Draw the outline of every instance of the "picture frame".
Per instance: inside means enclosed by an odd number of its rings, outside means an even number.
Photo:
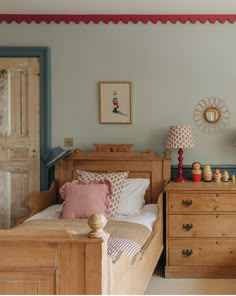
[[[99,104],[100,118],[99,122],[102,124],[131,124],[132,122],[132,81],[99,81]]]

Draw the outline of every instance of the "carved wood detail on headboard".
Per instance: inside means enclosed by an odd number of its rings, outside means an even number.
[[[157,158],[157,157],[150,148],[145,151],[140,153],[141,152],[135,152],[130,149],[133,147],[133,144],[92,144],[95,148],[95,150],[91,152],[84,152],[79,149],[80,148],[75,149],[68,159],[81,159],[85,158],[96,159],[104,159],[104,157],[107,159],[126,159],[124,158],[131,159],[142,159],[153,160]],[[170,158],[170,154],[166,153],[166,149],[163,153],[164,154],[163,158]]]
[[[94,144],[94,145],[96,149],[95,151],[98,152],[131,152],[131,148],[133,147],[133,144]]]

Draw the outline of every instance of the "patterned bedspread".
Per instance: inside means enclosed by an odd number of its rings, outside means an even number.
[[[104,230],[110,234],[108,241],[108,254],[111,258],[113,262],[117,261],[122,252],[125,250],[130,260],[139,252],[151,234],[151,231],[145,226],[141,224],[130,222],[109,220],[105,226]],[[31,220],[23,223],[15,227],[17,229],[21,229],[54,230],[63,230],[74,231],[78,233],[78,235],[83,235],[88,234],[91,230],[88,225],[86,219],[39,219],[35,220]]]

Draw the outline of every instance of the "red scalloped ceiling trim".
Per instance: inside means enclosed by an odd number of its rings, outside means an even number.
[[[217,22],[222,23],[228,22],[232,24],[236,21],[236,14],[199,14],[169,15],[164,14],[158,15],[120,15],[116,14],[112,15],[104,14],[106,15],[98,14],[82,14],[78,15],[66,14],[0,14],[0,23],[3,22],[11,23],[13,22],[20,23],[24,22],[29,24],[33,22],[38,23],[44,22],[48,24],[53,22],[58,24],[62,22],[68,24],[73,22],[77,24],[81,22],[87,24],[91,22],[97,24],[101,22],[107,24],[111,22],[117,24],[121,22],[125,24],[131,22],[135,24],[141,22],[145,24],[149,22],[155,24],[159,22],[165,24],[169,22],[175,24],[179,22],[183,24],[189,22],[193,24],[199,22],[203,24],[209,22],[213,24]]]

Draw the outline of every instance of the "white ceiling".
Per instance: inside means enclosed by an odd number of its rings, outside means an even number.
[[[0,0],[0,14],[236,14],[236,0]]]

